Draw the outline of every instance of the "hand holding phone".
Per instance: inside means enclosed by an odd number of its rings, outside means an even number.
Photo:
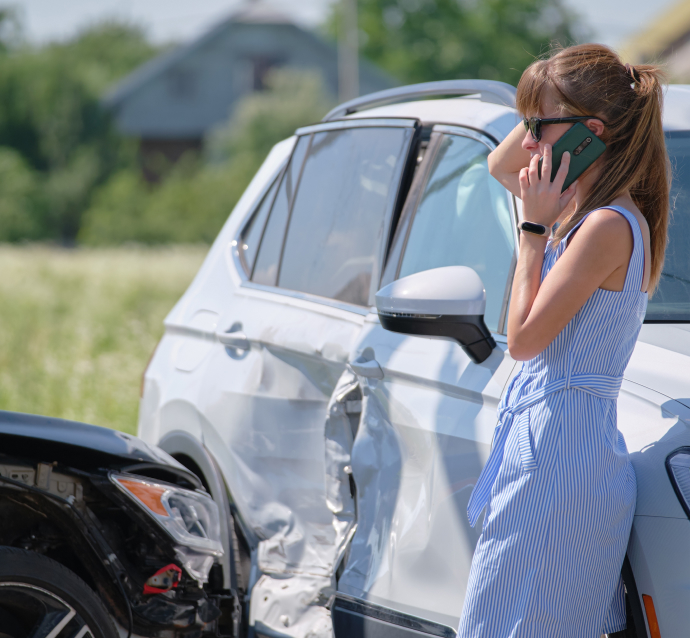
[[[546,174],[541,179],[538,174],[541,157],[537,154],[533,155],[528,167],[522,168],[519,175],[520,191],[520,199],[522,200],[523,222],[520,227],[523,231],[548,237],[553,225],[558,219],[575,195],[576,190],[573,183],[569,189],[562,191],[562,186],[568,173],[570,165],[570,154],[564,151],[559,168],[553,181],[549,181]],[[552,147],[548,144],[544,150],[544,170],[550,173],[552,160]],[[541,232],[536,232],[533,226],[541,226]],[[525,222],[530,223],[530,228],[525,228]]]
[[[560,166],[561,161],[564,151],[570,153],[570,163],[569,170],[562,188],[562,193],[599,158],[606,149],[606,145],[591,131],[583,123],[579,122],[574,125],[552,146],[552,167],[550,181],[553,181]],[[543,157],[539,161],[538,172],[540,180]]]

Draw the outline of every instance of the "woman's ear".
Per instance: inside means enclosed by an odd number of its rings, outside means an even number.
[[[600,137],[604,130],[604,125],[602,121],[598,119],[589,119],[584,122],[587,127],[591,131],[598,137]]]

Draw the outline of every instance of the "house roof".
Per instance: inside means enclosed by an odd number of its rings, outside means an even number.
[[[175,48],[146,62],[113,86],[105,95],[102,101],[105,107],[111,109],[116,109],[119,104],[140,88],[145,86],[154,78],[162,74],[167,70],[226,31],[230,24],[294,24],[290,17],[265,5],[253,3],[233,12],[227,17],[196,39]]]
[[[149,139],[197,139],[204,136],[209,129],[226,120],[240,99],[256,89],[268,68],[279,66],[319,72],[324,80],[325,90],[335,95],[338,88],[338,58],[336,46],[297,25],[288,16],[260,3],[252,3],[233,13],[198,38],[159,56],[139,67],[108,91],[102,100],[103,106],[113,113],[118,127],[123,133]],[[367,61],[360,60],[360,89],[364,94],[396,86],[395,80]]]

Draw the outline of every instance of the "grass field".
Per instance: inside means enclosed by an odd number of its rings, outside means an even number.
[[[202,246],[187,246],[164,248],[65,249],[38,246],[20,247],[2,245],[0,249],[0,409],[41,414],[82,421],[135,433],[136,428],[141,374],[163,330],[162,321],[194,277],[208,249]]]

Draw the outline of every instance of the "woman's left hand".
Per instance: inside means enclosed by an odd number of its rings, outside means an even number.
[[[524,220],[552,227],[576,193],[577,180],[565,191],[561,194],[561,190],[567,175],[570,162],[570,155],[567,151],[563,154],[559,168],[553,182],[549,181],[552,170],[552,146],[547,144],[544,149],[544,157],[542,165],[541,179],[538,172],[539,155],[535,155],[531,158],[529,166],[520,170],[519,178]]]

